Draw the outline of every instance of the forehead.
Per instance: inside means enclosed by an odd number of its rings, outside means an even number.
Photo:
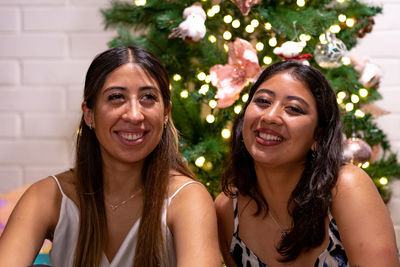
[[[257,94],[260,90],[265,89],[272,91],[275,96],[283,96],[281,97],[290,96],[298,96],[304,98],[309,101],[315,104],[315,99],[311,91],[308,87],[306,83],[296,78],[288,72],[280,72],[270,77],[266,80],[260,84],[260,85],[256,90],[255,94]]]
[[[144,70],[138,65],[134,63],[127,63],[117,68],[107,75],[103,88],[103,89],[109,86],[113,85],[117,85],[126,87],[137,86],[141,86],[150,85],[160,90],[157,82]]]

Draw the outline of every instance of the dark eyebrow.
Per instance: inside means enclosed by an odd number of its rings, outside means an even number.
[[[290,100],[294,100],[299,102],[303,104],[308,107],[310,106],[303,98],[296,96],[287,96],[286,99]],[[275,97],[275,92],[274,92],[271,90],[264,88],[257,90],[255,94],[256,95],[260,93],[265,93],[270,95],[274,97]]]
[[[106,88],[103,93],[104,94],[109,91],[114,90],[128,91],[127,90],[127,88],[122,86],[113,86]],[[154,90],[158,91],[158,88],[150,85],[146,85],[148,86],[143,86],[139,88],[139,91],[150,90]]]

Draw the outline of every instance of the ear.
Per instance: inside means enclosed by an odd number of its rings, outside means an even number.
[[[84,118],[86,124],[90,129],[94,129],[95,127],[94,115],[93,110],[87,107],[86,102],[87,101],[84,101],[81,106]]]
[[[170,101],[168,106],[165,110],[165,112],[164,117],[165,115],[164,122],[167,123],[168,121],[169,116],[172,106],[172,102]]]

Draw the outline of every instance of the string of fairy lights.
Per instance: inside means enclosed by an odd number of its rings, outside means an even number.
[[[223,32],[221,36],[209,33],[207,36],[208,41],[213,44],[217,44],[221,37],[224,44],[224,49],[226,53],[230,50],[225,43],[233,38],[232,31],[243,29],[246,33],[251,34],[255,32],[257,28],[262,27],[267,33],[268,40],[264,43],[260,41],[255,44],[255,49],[259,52],[263,51],[267,45],[271,48],[276,47],[278,43],[277,37],[278,33],[274,32],[274,26],[269,22],[260,23],[258,19],[252,19],[245,25],[238,19],[233,18],[229,13],[222,17],[223,23],[228,26]],[[366,115],[360,108],[360,101],[368,97],[369,93],[368,88],[359,88],[357,93],[350,93],[345,90],[340,90],[337,94],[337,102],[341,108],[347,112],[353,112],[355,117],[361,118]],[[345,28],[351,28],[355,26],[357,22],[355,18],[349,17],[344,14],[339,14],[337,18],[337,22],[333,24],[324,32],[319,35],[319,42],[322,44],[328,44],[327,36],[330,34],[336,34]],[[206,71],[200,71],[196,76],[199,82],[203,83],[196,92],[205,96],[210,89],[211,77]],[[211,110],[205,117],[205,121],[211,124],[216,121],[213,111],[217,108],[217,99],[210,99],[207,103]],[[212,163],[206,160],[205,156],[198,156],[195,161],[195,165],[206,170],[212,168]],[[248,99],[249,95],[245,92],[233,108],[234,113],[238,114],[241,112],[242,106]],[[208,19],[213,19],[221,10],[219,3],[211,6],[206,12]],[[224,127],[221,131],[221,135],[223,139],[228,139],[231,135],[231,131],[228,127]],[[306,33],[300,33],[298,39],[303,42],[307,42],[311,40],[312,36]],[[190,97],[191,91],[187,89],[183,89],[180,93],[181,99],[186,99]],[[273,61],[272,57],[265,55],[262,59],[262,63],[266,66],[270,65]],[[350,58],[345,54],[341,59],[342,64],[347,66],[351,64]],[[145,6],[147,2],[146,0],[134,0],[135,6]],[[171,78],[176,82],[182,80],[182,76],[176,72]],[[382,177],[377,180],[381,185],[386,185],[388,181],[387,177]],[[299,8],[306,6],[306,0],[297,0],[296,3]],[[363,168],[368,168],[371,163],[367,161],[359,165]],[[337,4],[342,4],[350,0],[336,0]],[[212,0],[201,0],[201,2],[206,2]]]

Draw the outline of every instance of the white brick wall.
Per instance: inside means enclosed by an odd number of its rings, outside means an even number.
[[[106,44],[115,33],[103,31],[102,19],[99,9],[108,5],[109,0],[0,0],[0,186],[0,193],[8,191],[73,165],[73,136],[79,119],[81,98],[85,72],[92,58],[107,47]],[[384,75],[379,91],[383,94],[383,99],[376,103],[392,113],[379,118],[378,123],[387,134],[394,150],[400,153],[400,106],[398,102],[400,98],[400,20],[397,15],[400,11],[400,2],[396,0],[380,0],[369,2],[380,3],[384,6],[384,14],[376,17],[373,32],[360,40],[359,45],[350,52],[370,56],[372,61],[383,69]],[[393,197],[388,205],[396,228],[398,241],[400,245],[400,179],[393,183]]]

